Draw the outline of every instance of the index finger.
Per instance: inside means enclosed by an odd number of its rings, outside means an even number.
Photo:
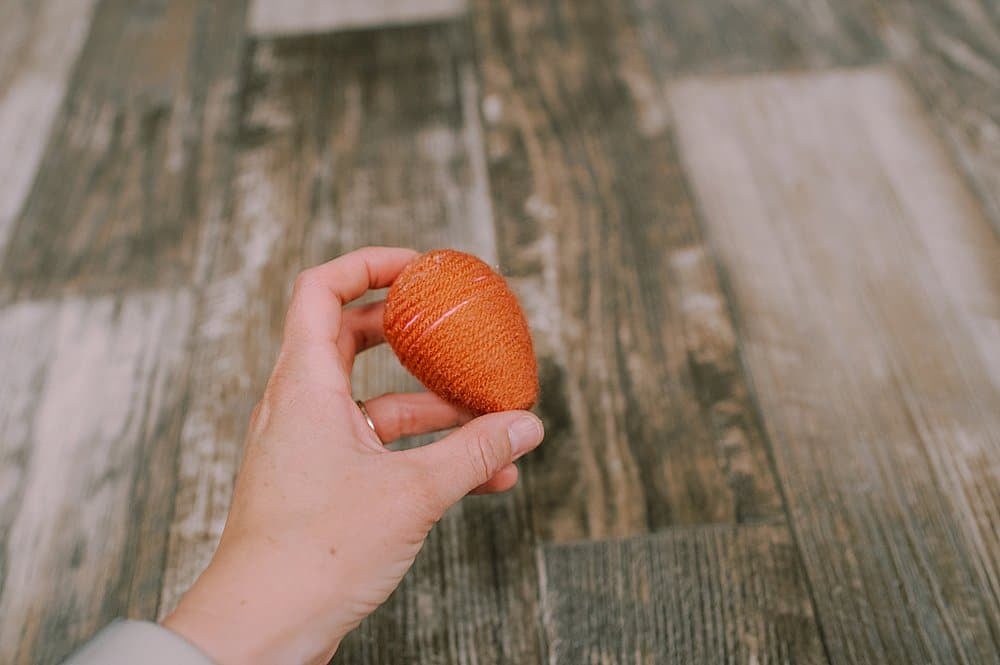
[[[323,264],[303,271],[296,280],[285,324],[285,337],[334,342],[340,333],[341,311],[344,305],[360,297],[369,289],[385,288],[391,284],[406,265],[418,255],[412,249],[383,247],[366,247],[343,255]]]

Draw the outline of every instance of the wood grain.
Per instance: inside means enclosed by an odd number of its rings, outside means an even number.
[[[0,661],[7,663],[55,664],[113,617],[127,615],[149,618],[155,614],[175,480],[173,472],[183,401],[187,357],[185,343],[192,312],[192,298],[186,292],[152,292],[87,300],[41,301],[8,306],[0,314],[0,435],[0,553]]]
[[[198,322],[190,407],[183,429],[180,477],[161,612],[166,613],[208,561],[223,526],[249,412],[260,395],[274,359],[291,284],[297,271],[366,244],[462,248],[495,262],[495,249],[476,104],[477,94],[467,48],[454,25],[440,24],[392,30],[253,42],[249,57],[235,164],[232,221],[212,260],[202,319]],[[533,551],[523,494],[471,501],[450,512],[435,530],[401,589],[340,647],[339,662],[538,662],[537,631],[533,624],[536,590]],[[365,354],[356,367],[354,392],[359,397],[418,387],[384,347]]]
[[[115,615],[165,615],[209,559],[225,520],[247,420],[273,363],[291,282],[298,270],[364,244],[458,247],[482,256],[509,276],[528,312],[541,360],[546,445],[521,463],[522,484],[508,496],[467,498],[441,521],[397,594],[343,644],[337,663],[801,662],[995,663],[1000,641],[1000,7],[989,0],[627,0],[468,0],[407,0],[151,0],[0,0],[0,663],[55,663]],[[357,397],[419,387],[385,347],[364,354],[355,370]],[[889,61],[897,70],[819,71]],[[723,75],[777,71],[791,74],[731,79]]]
[[[693,3],[676,3],[663,0],[632,0],[631,4],[644,49],[661,80],[694,74],[767,72],[869,64],[890,59],[899,64],[932,113],[937,127],[954,152],[996,228],[1000,227],[1000,6],[990,0],[850,0],[842,3],[825,0],[792,0],[777,2],[753,2],[721,0]]]
[[[913,95],[890,70],[874,69],[811,75],[686,81],[670,90],[681,146],[712,240],[729,275],[745,356],[761,406],[832,662],[942,662],[993,663],[1000,648],[1000,538],[1000,475],[996,463],[1000,440],[1000,245]]]
[[[345,30],[372,29],[381,27],[451,20],[461,15],[467,7],[464,0],[253,0],[249,18],[249,28],[252,33],[262,36],[289,36]]]
[[[1,257],[14,222],[27,197],[45,148],[51,128],[62,103],[73,67],[87,34],[95,0],[39,0],[35,2],[5,2],[0,5],[0,155],[0,253]]]
[[[204,3],[193,0],[136,3],[125,0],[108,0],[97,7],[88,39],[75,71],[62,115],[56,122],[32,191],[13,227],[6,255],[0,268],[0,297],[9,299],[71,293],[102,293],[125,287],[138,288],[189,283],[195,272],[199,247],[208,230],[203,223],[216,188],[215,165],[228,148],[230,119],[225,113],[227,98],[234,92],[245,10],[243,0]]]
[[[955,152],[959,162],[995,227],[1000,234],[1000,5],[991,0],[881,0],[874,2],[868,0],[856,11],[876,15],[881,35],[892,58],[899,63],[932,112],[938,129]]]
[[[813,616],[805,576],[786,526],[745,526],[689,527],[621,540],[549,545],[540,548],[541,598],[549,664],[610,663],[726,663],[827,663]]]
[[[874,15],[856,2],[837,0],[705,0],[697,2],[672,2],[668,0],[631,0],[628,4],[634,7],[634,18],[645,52],[662,79],[680,75],[797,70],[873,63],[886,58]]]
[[[542,367],[541,413],[547,425],[546,445],[523,464],[531,495],[534,528],[544,540],[562,541],[639,533],[672,525],[781,519],[782,508],[771,474],[762,435],[741,374],[732,325],[714,268],[706,253],[669,131],[667,109],[639,46],[639,35],[619,3],[558,2],[549,7],[526,1],[495,0],[475,4],[475,27],[483,86],[488,161],[502,263],[529,312]]]

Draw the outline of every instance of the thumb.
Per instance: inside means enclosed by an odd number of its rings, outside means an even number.
[[[410,452],[420,457],[433,494],[441,502],[442,512],[473,490],[486,482],[507,465],[540,444],[544,433],[542,423],[535,415],[525,411],[510,411],[489,414],[476,418],[438,441]]]

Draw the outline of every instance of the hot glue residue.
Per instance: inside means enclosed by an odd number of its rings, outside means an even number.
[[[417,321],[421,318],[423,312],[419,312],[412,317],[411,317],[409,321],[403,326],[402,331],[404,332],[408,329]]]
[[[477,299],[477,297],[472,297],[456,305],[445,312],[420,334],[414,341],[415,342],[432,331],[448,318],[459,310]]]

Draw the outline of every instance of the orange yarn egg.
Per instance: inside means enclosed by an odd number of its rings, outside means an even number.
[[[407,265],[394,282],[386,299],[384,326],[386,339],[404,366],[430,390],[452,403],[477,413],[530,408],[538,397],[537,365],[527,324],[519,304],[503,278],[477,257],[445,248],[423,254]]]

